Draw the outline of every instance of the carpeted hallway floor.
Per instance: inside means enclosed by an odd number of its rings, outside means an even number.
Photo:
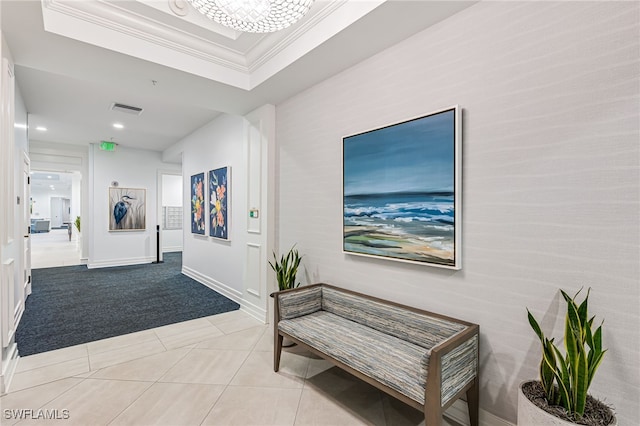
[[[88,342],[240,309],[238,304],[186,276],[181,273],[182,253],[165,253],[164,263],[93,269],[87,269],[84,265],[53,268],[36,269],[32,271],[32,293],[27,300],[24,314],[16,333],[16,339],[20,355],[25,356],[53,350]]]

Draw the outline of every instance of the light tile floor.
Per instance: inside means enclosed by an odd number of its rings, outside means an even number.
[[[326,362],[296,347],[284,350],[279,373],[273,373],[273,338],[270,326],[262,324],[240,311],[227,313],[180,323],[21,358],[7,395],[0,398],[1,425],[25,424],[104,425],[324,425],[332,426],[355,425],[419,425],[424,423],[422,413],[394,399]],[[48,233],[31,234],[33,268],[80,265],[80,248],[75,231],[70,242],[66,230],[53,230]],[[23,419],[43,414],[60,419]],[[445,426],[458,424],[445,419]],[[22,410],[23,420],[14,417]]]
[[[240,311],[226,313],[21,358],[7,395],[0,398],[2,425],[50,424],[65,425],[257,425],[418,425],[423,423],[422,413],[394,399],[326,362],[299,348],[284,349],[279,373],[273,372],[273,335],[270,326],[262,324]],[[15,409],[35,416],[46,413],[66,420],[17,419]]]
[[[81,256],[80,251],[80,245],[78,239],[78,235],[75,228],[70,242],[67,229],[54,229],[47,233],[38,233],[30,234],[31,246],[31,269],[64,266],[79,265]]]

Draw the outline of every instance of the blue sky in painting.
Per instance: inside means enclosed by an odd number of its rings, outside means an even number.
[[[344,138],[344,195],[350,195],[401,192],[414,192],[453,191],[454,185],[454,110],[449,110],[444,112],[365,133]]]

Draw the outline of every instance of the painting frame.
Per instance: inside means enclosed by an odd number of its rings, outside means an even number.
[[[225,166],[216,169],[210,170],[208,174],[209,213],[209,236],[218,239],[230,242],[229,231],[230,203],[229,203],[231,192],[231,166]]]
[[[191,190],[190,195],[190,213],[191,233],[198,235],[205,235],[206,225],[206,221],[204,212],[206,203],[205,196],[205,173],[201,172],[191,176],[190,181],[190,186]]]
[[[108,194],[109,218],[109,232],[121,232],[142,231],[146,231],[146,188],[109,187]]]
[[[456,270],[461,269],[462,211],[462,111],[458,104],[415,117],[343,137],[343,229],[342,250],[345,254],[390,260]]]

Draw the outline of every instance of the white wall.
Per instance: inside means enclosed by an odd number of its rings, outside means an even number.
[[[52,197],[56,197],[72,199],[72,193],[71,189],[67,190],[58,190],[54,192],[47,188],[36,188],[32,186],[31,191],[31,197],[34,202],[31,217],[34,218],[51,219],[51,210],[50,201]],[[72,221],[76,217],[72,216]]]
[[[162,174],[162,194],[161,205],[164,207],[179,207],[183,206],[183,179],[181,175],[172,175]],[[162,229],[162,248],[163,252],[182,251],[183,229]]]
[[[640,423],[640,391],[639,194],[638,102],[639,6],[638,2],[482,2],[292,98],[277,107],[277,134],[279,146],[279,247],[299,246],[310,281],[323,281],[481,324],[481,409],[515,422],[517,387],[522,380],[537,377],[540,347],[525,318],[529,307],[549,333],[561,335],[564,308],[558,288],[573,293],[583,286],[591,288],[591,312],[604,322],[604,345],[610,349],[590,390],[616,408],[620,424],[631,425]],[[424,114],[456,104],[463,108],[463,269],[457,272],[342,254],[342,136]]]
[[[244,235],[246,231],[246,222],[244,214],[246,210],[246,173],[243,154],[244,118],[237,116],[221,115],[184,139],[179,143],[183,150],[183,179],[184,219],[183,230],[184,234],[183,269],[191,271],[191,276],[220,290],[226,295],[237,300],[241,297],[243,285],[243,274],[245,254]],[[209,224],[207,223],[205,235],[191,234],[191,200],[190,180],[192,175],[204,172],[208,183],[208,171],[225,166],[231,166],[231,178],[229,208],[229,242],[209,237]],[[208,204],[208,195],[204,198]]]
[[[119,146],[115,152],[101,151],[97,145],[91,144],[89,149],[90,203],[88,224],[90,228],[89,243],[89,255],[88,268],[153,262],[156,258],[156,239],[158,184],[158,170],[175,170],[179,173],[180,167],[161,162],[161,152],[132,149]],[[109,232],[109,210],[108,190],[113,181],[117,181],[120,188],[137,188],[146,189],[146,229],[142,231],[127,231]],[[84,233],[85,219],[82,223]]]

